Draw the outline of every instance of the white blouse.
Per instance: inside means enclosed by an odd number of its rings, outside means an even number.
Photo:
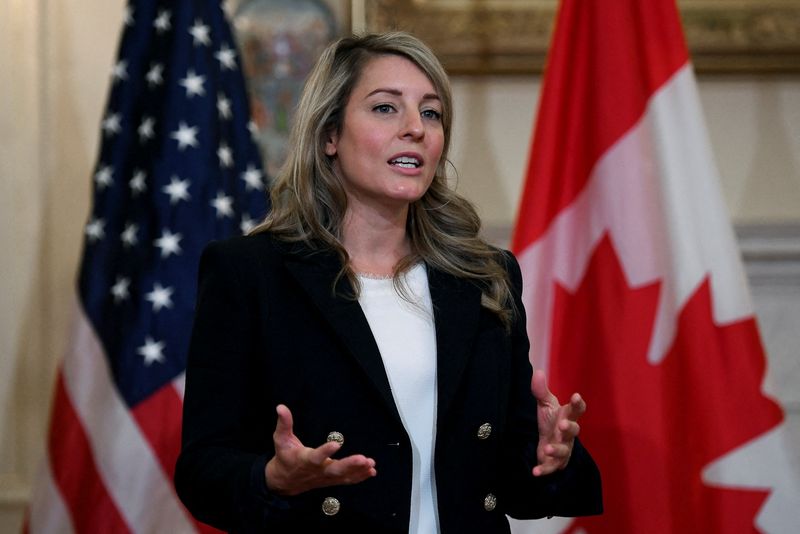
[[[414,304],[403,299],[395,290],[391,279],[378,279],[365,274],[358,274],[362,288],[359,300],[381,354],[395,402],[412,445],[413,468],[409,534],[439,533],[434,466],[434,454],[436,419],[437,387],[436,337],[432,304],[425,267],[420,262],[403,275]]]

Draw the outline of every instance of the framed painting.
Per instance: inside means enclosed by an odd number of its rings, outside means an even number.
[[[452,74],[528,73],[542,70],[558,5],[558,0],[353,0],[353,13],[363,13],[365,29],[372,31],[399,29],[410,31],[430,44]],[[800,3],[796,0],[677,0],[695,68],[700,72],[800,72]]]
[[[249,94],[254,136],[259,144],[267,178],[271,180],[279,171],[287,156],[291,119],[306,77],[324,48],[334,39],[350,30],[349,0],[237,0],[227,3],[240,51]]]

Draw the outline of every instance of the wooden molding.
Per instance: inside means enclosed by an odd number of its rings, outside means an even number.
[[[437,53],[451,74],[518,74],[542,71],[557,7],[557,1],[513,0],[488,1],[474,0],[364,0],[366,28],[371,31],[398,29],[410,31],[428,43]],[[695,68],[700,72],[800,72],[800,3],[790,0],[683,0],[679,5],[686,35]]]

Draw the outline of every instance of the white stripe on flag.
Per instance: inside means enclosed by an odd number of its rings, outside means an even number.
[[[636,286],[661,281],[661,297],[648,355],[650,363],[657,363],[664,357],[675,335],[675,321],[684,304],[707,275],[711,275],[714,319],[719,325],[753,315],[733,233],[728,222],[727,211],[718,190],[719,179],[708,144],[691,66],[687,64],[653,95],[642,119],[601,157],[593,171],[586,187],[570,206],[557,216],[545,234],[519,255],[523,272],[540,274],[524,277],[538,284],[525,286],[523,298],[528,314],[528,330],[533,341],[531,355],[534,366],[547,369],[555,281],[572,291],[580,284],[594,248],[605,233],[609,234],[618,254],[629,284]]]
[[[183,372],[172,381],[172,385],[182,402],[184,398],[185,384],[185,372]]]
[[[44,459],[41,463],[33,486],[34,490],[29,503],[28,513],[30,534],[74,534],[70,516],[62,497],[54,482],[50,468],[49,454],[45,454]]]
[[[74,339],[65,357],[64,368],[65,387],[89,438],[98,470],[109,492],[129,526],[136,532],[195,532],[195,527],[179,501],[171,483],[166,477],[161,467],[111,380],[111,376],[103,350],[81,307],[77,305],[75,314]],[[159,503],[155,509],[152,503]]]

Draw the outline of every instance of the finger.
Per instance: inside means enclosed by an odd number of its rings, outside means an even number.
[[[557,466],[553,464],[539,464],[533,468],[532,473],[535,477],[546,475],[550,474],[556,471]]]
[[[580,426],[577,422],[566,419],[562,419],[559,423],[559,429],[561,432],[562,441],[568,441],[573,439],[579,435],[580,430]]]
[[[547,457],[560,461],[569,458],[571,451],[571,446],[564,444],[549,444],[544,448],[544,452]]]
[[[571,398],[570,402],[567,406],[566,414],[569,419],[573,421],[577,421],[586,411],[587,406],[583,398],[578,393],[574,393]]]
[[[321,466],[327,462],[341,447],[341,443],[334,441],[330,441],[314,449],[307,448],[304,455],[304,460],[315,466]]]
[[[340,483],[345,484],[356,484],[364,481],[377,475],[377,470],[373,467],[371,468],[365,468],[357,470],[352,470],[348,471],[345,475],[340,478]]]
[[[340,476],[350,471],[363,471],[375,468],[375,462],[374,460],[363,455],[352,455],[338,460],[336,460],[326,467],[326,472],[334,476]]]
[[[535,476],[540,476],[550,474],[560,469],[564,468],[567,464],[571,455],[571,451],[569,447],[561,445],[563,446],[548,446],[545,455],[541,462],[533,468],[532,473]]]
[[[325,469],[326,475],[330,477],[338,483],[342,483],[351,484],[360,482],[376,475],[375,461],[362,455],[354,455],[342,459],[332,461]]]
[[[290,410],[284,404],[280,404],[276,407],[276,411],[278,418],[274,434],[274,439],[276,442],[282,438],[287,438],[293,436],[293,418]]]
[[[540,404],[544,404],[549,405],[558,404],[558,400],[548,388],[546,376],[543,370],[536,370],[533,375],[531,385],[531,390],[534,396]]]

